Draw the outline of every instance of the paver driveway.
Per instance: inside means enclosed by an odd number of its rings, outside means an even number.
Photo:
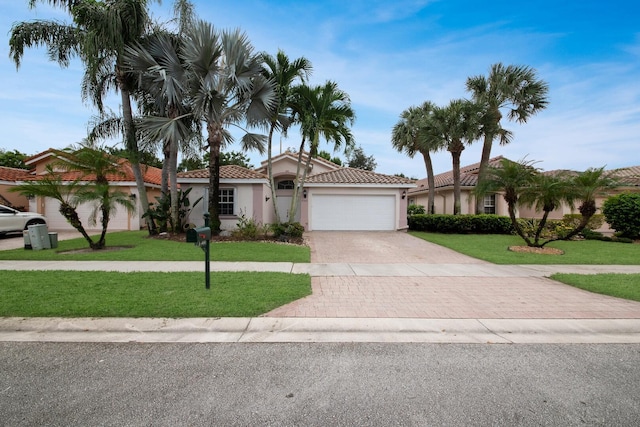
[[[500,277],[474,277],[472,271],[489,268],[492,264],[472,258],[401,232],[313,232],[308,234],[312,263],[376,264],[372,271],[381,271],[387,263],[390,270],[401,268],[401,264],[421,265],[420,270],[452,269],[453,274],[427,277],[374,275],[312,277],[312,295],[278,308],[265,315],[273,317],[417,318],[551,319],[560,318],[592,319],[613,318],[640,318],[640,303],[595,294],[574,288],[543,277],[532,277],[522,269],[514,268],[513,272]]]

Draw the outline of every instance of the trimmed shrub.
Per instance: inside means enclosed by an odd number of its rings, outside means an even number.
[[[409,230],[445,233],[464,234],[511,234],[513,230],[510,219],[507,217],[489,214],[471,215],[423,214],[408,216]]]
[[[572,229],[574,229],[578,227],[582,220],[582,214],[565,214],[563,217],[562,222]],[[600,214],[594,214],[589,220],[587,224],[586,228],[593,230],[600,228],[604,223],[605,219],[604,215]]]
[[[407,215],[410,216],[420,214],[425,214],[426,212],[425,207],[421,205],[411,204],[407,206]]]
[[[631,238],[631,239],[640,237],[640,194],[634,193],[626,193],[608,198],[603,204],[602,211],[608,224],[622,237]]]
[[[282,223],[274,224],[271,226],[274,236],[282,240],[286,240],[289,238],[301,238],[304,232],[304,227],[298,222],[294,222],[290,223]]]

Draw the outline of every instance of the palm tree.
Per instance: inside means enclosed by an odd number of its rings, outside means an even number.
[[[106,243],[106,234],[110,220],[115,214],[118,206],[125,208],[129,213],[133,213],[135,208],[127,193],[110,188],[109,180],[123,174],[119,159],[94,146],[87,144],[54,152],[57,160],[48,166],[47,173],[36,180],[18,185],[15,190],[25,194],[29,194],[56,199],[60,202],[59,211],[72,226],[81,233],[92,249],[96,250],[104,248]],[[99,217],[101,228],[101,234],[98,240],[94,241],[87,233],[77,213],[77,206],[84,203],[89,203],[93,205],[89,220],[91,224],[96,225]],[[67,172],[71,172],[67,177],[63,174]]]
[[[212,25],[201,20],[186,32],[181,51],[181,56],[185,66],[189,92],[189,103],[194,115],[206,123],[208,148],[210,156],[209,161],[210,180],[209,187],[209,209],[212,232],[219,233],[221,224],[219,216],[220,152],[224,144],[234,141],[227,128],[232,125],[241,128],[245,133],[241,141],[244,150],[255,149],[264,153],[265,135],[252,133],[240,126],[243,121],[249,126],[268,126],[271,115],[277,101],[274,82],[265,78],[262,74],[262,57],[253,53],[253,48],[246,35],[239,30],[217,32]]]
[[[78,177],[72,180],[63,181],[60,171],[55,171],[52,165],[47,165],[45,174],[41,175],[37,180],[27,181],[12,188],[10,191],[19,193],[25,196],[34,196],[54,199],[59,202],[59,212],[67,221],[74,228],[92,245],[93,241],[86,231],[81,221],[77,212],[77,208],[78,202],[73,196],[81,184],[81,179]]]
[[[276,189],[272,169],[272,142],[274,131],[279,130],[284,134],[291,123],[289,111],[291,107],[292,88],[295,81],[299,80],[303,83],[305,83],[312,70],[312,66],[309,60],[303,57],[295,59],[292,63],[282,50],[279,50],[276,57],[263,53],[264,67],[263,74],[265,78],[273,80],[275,83],[278,100],[275,108],[272,113],[269,127],[269,131],[267,143],[267,171],[269,178],[271,190],[271,198],[274,210],[275,218],[280,219],[279,215],[276,194]]]
[[[604,195],[607,191],[615,188],[620,185],[620,181],[613,176],[606,174],[604,166],[599,168],[590,168],[582,172],[575,175],[570,181],[571,195],[571,200],[581,200],[578,210],[582,217],[581,221],[577,227],[564,237],[564,239],[569,239],[581,232],[588,224],[592,216],[596,214],[597,210],[596,203],[596,197]]]
[[[433,134],[433,139],[441,141],[442,145],[446,147],[451,154],[452,158],[452,170],[454,182],[454,206],[453,215],[461,214],[460,161],[461,155],[466,145],[471,144],[474,140],[478,138],[481,132],[481,124],[479,115],[480,111],[478,104],[465,100],[459,99],[451,101],[449,105],[445,107],[437,107],[434,111],[432,121],[433,124],[429,132]]]
[[[50,59],[58,62],[62,66],[68,66],[72,58],[78,57],[86,67],[82,85],[82,94],[84,99],[91,99],[101,112],[103,111],[103,98],[109,89],[116,89],[120,92],[122,108],[125,146],[128,152],[143,210],[148,210],[148,201],[142,172],[140,168],[138,146],[135,132],[131,102],[132,81],[122,68],[122,56],[125,46],[140,39],[149,27],[148,0],[112,0],[107,2],[91,0],[30,0],[29,6],[34,8],[36,3],[45,3],[66,10],[73,19],[73,24],[69,25],[55,21],[35,21],[18,23],[12,26],[10,41],[10,55],[18,68],[25,48],[46,45]]]
[[[294,120],[299,124],[302,137],[300,148],[298,154],[298,159],[295,185],[289,213],[289,224],[295,221],[300,192],[304,185],[311,160],[311,158],[316,156],[321,138],[334,143],[334,151],[336,151],[344,144],[346,153],[354,146],[354,140],[349,126],[355,121],[355,113],[351,107],[350,100],[347,93],[339,89],[335,82],[327,81],[324,85],[312,87],[305,85],[296,86],[293,90],[293,100],[292,105]],[[302,168],[302,159],[306,141],[310,142],[308,156],[303,170]]]
[[[162,31],[152,34],[142,43],[138,43],[126,49],[123,59],[123,68],[137,76],[140,88],[139,103],[142,107],[143,114],[138,123],[142,142],[155,146],[160,142],[165,159],[163,165],[163,194],[170,193],[170,222],[175,227],[179,225],[178,210],[179,199],[177,185],[177,158],[179,150],[192,155],[195,147],[200,145],[201,137],[201,124],[191,112],[185,65],[180,57],[179,46],[179,36]],[[157,78],[159,73],[163,78]],[[168,180],[170,185],[166,185]]]
[[[547,83],[537,78],[536,71],[531,67],[510,65],[506,67],[500,63],[493,64],[487,77],[481,75],[467,78],[466,89],[472,93],[473,99],[484,106],[484,142],[478,177],[479,181],[483,180],[487,170],[491,153],[492,144],[495,138],[500,135],[502,114],[501,110],[508,109],[507,118],[525,124],[530,117],[546,107],[548,103],[547,99],[548,87]],[[477,213],[481,212],[482,206],[482,200],[477,199]],[[501,138],[499,143],[504,144],[508,143],[509,139]]]
[[[110,185],[109,180],[124,175],[119,159],[94,146],[87,144],[82,144],[76,147],[71,147],[60,152],[56,165],[68,171],[74,171],[79,173],[79,179],[89,182],[78,188],[74,195],[75,200],[77,204],[90,203],[93,207],[89,220],[92,225],[97,224],[98,217],[100,218],[101,234],[97,242],[90,241],[91,249],[103,249],[106,243],[105,239],[110,219],[114,216],[118,206],[125,208],[129,214],[134,212],[135,208],[128,194],[118,190],[113,190]]]
[[[417,152],[422,154],[425,165],[429,190],[427,212],[431,214],[435,214],[435,185],[432,160],[430,153],[436,152],[442,148],[441,141],[433,136],[430,130],[432,126],[433,113],[436,107],[433,103],[428,101],[423,103],[420,107],[411,107],[401,113],[400,119],[393,128],[392,133],[392,144],[395,149],[400,152],[405,152],[409,157],[413,158]]]
[[[523,230],[516,216],[517,206],[519,202],[522,190],[531,186],[539,170],[533,166],[535,162],[523,160],[516,162],[506,159],[502,159],[499,167],[489,167],[486,172],[485,179],[479,182],[475,189],[476,197],[481,199],[484,194],[502,192],[505,201],[507,202],[509,215],[514,230],[529,246],[533,246],[533,243]]]
[[[552,241],[563,238],[565,236],[559,236],[551,238],[544,242],[540,243],[541,234],[545,228],[549,214],[564,203],[573,205],[572,184],[565,172],[559,172],[557,173],[537,173],[533,176],[529,185],[521,189],[519,204],[530,207],[534,206],[536,211],[543,212],[542,218],[537,225],[532,246],[537,247],[542,247]]]

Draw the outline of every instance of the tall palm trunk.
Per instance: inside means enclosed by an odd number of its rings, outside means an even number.
[[[275,182],[273,174],[272,165],[272,139],[275,127],[273,123],[270,128],[268,139],[267,157],[267,171],[269,179],[271,194],[272,205],[274,210],[275,220],[278,224],[280,221],[279,211],[277,202]]]
[[[179,213],[178,187],[177,182],[177,155],[178,151],[177,142],[172,140],[169,144],[169,158],[168,167],[171,207],[171,214],[173,229],[174,232],[181,232],[181,227]]]
[[[489,163],[494,135],[491,133],[487,132],[484,137],[483,149],[482,151],[479,169],[478,174],[478,186],[486,175],[486,173]],[[477,197],[476,200],[476,214],[481,214],[484,210],[484,199]]]
[[[208,131],[209,155],[210,153],[209,164],[209,171],[210,175],[209,188],[209,202],[208,209],[210,216],[210,226],[211,230],[214,235],[219,235],[221,230],[221,226],[219,206],[220,178],[220,153],[222,141],[222,130],[212,120],[207,126]]]
[[[129,160],[135,179],[139,199],[144,213],[148,212],[149,208],[149,203],[144,180],[139,161],[140,157],[135,132],[130,93],[123,81],[123,74],[117,69],[120,90],[123,113],[123,122],[125,130],[125,142],[126,148],[129,154]],[[155,224],[151,218],[147,216],[147,227],[150,234],[157,234]]]
[[[433,170],[433,166],[429,151],[421,151],[424,159],[425,166],[427,173],[427,180],[429,189],[428,196],[428,203],[427,212],[430,214],[435,214],[435,182]]]
[[[312,145],[303,169],[302,168],[302,158],[304,146],[307,139],[303,136],[298,154],[295,183],[288,217],[288,222],[295,222],[295,219],[297,212],[298,203],[300,195],[300,191],[304,185],[309,168],[312,156],[315,152],[314,146]]]
[[[461,212],[461,196],[460,173],[460,162],[461,154],[464,149],[464,146],[461,141],[457,140],[452,143],[449,149],[451,153],[452,157],[453,176],[454,186],[454,209],[453,214],[458,216]]]

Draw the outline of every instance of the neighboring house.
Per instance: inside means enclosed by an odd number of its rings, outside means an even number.
[[[454,187],[453,172],[449,171],[434,176],[435,185],[434,192],[435,196],[434,200],[435,210],[435,214],[453,214],[454,204]],[[473,192],[477,184],[480,162],[460,168],[461,200],[461,214],[475,214],[476,198]],[[416,182],[416,187],[408,191],[409,204],[414,204],[428,207],[428,196],[429,194],[428,179],[421,179]],[[484,197],[484,213],[508,216],[508,207],[502,196],[498,194],[489,194]],[[497,156],[489,160],[489,167],[499,167],[503,156]]]
[[[129,161],[121,158],[119,162],[123,175],[109,175],[108,179],[112,187],[130,195],[131,199],[136,202],[136,211],[130,215],[123,207],[117,207],[116,213],[109,223],[109,230],[113,231],[120,230],[139,230],[145,226],[144,220],[134,176]],[[65,230],[73,230],[73,228],[59,212],[59,203],[56,199],[38,197],[34,197],[29,199],[29,211],[37,212],[46,216],[49,229],[58,231]],[[14,180],[13,185],[18,185],[21,181],[34,180],[46,173],[46,166],[56,160],[55,154],[56,150],[51,149],[25,159],[25,164],[31,168],[27,176],[21,176]],[[161,169],[142,165],[149,202],[155,202],[155,197],[160,196],[161,178]],[[77,210],[83,225],[88,231],[101,229],[98,217],[96,225],[90,224],[89,217],[92,210],[92,206],[86,204],[78,206]],[[78,176],[78,172],[62,172],[63,180],[72,181]]]
[[[610,196],[626,192],[640,192],[640,166],[635,166],[607,171],[607,173],[618,178],[621,184],[618,188],[600,196],[596,200],[596,206],[600,208],[603,202]],[[453,177],[452,170],[435,176],[435,213],[442,214],[453,214]],[[462,214],[475,213],[475,196],[473,192],[478,180],[479,162],[461,168],[461,202]],[[508,216],[508,207],[501,194],[491,194],[484,197],[484,213],[491,213]],[[409,203],[427,207],[429,190],[427,178],[416,181],[417,187],[408,191]],[[565,214],[579,213],[574,209],[567,205],[563,205],[549,214],[549,219],[561,219]],[[517,213],[520,218],[541,218],[542,212],[536,212],[534,208],[519,206]],[[489,163],[491,167],[500,167],[502,156],[491,158]],[[560,172],[556,170],[544,172],[551,174]],[[602,231],[608,231],[606,224]]]
[[[21,181],[30,177],[30,173],[28,170],[12,168],[3,166],[0,166],[0,203],[19,210],[28,210],[29,206],[29,201],[27,197],[15,192],[8,191],[15,186],[17,181]]]
[[[397,230],[407,228],[406,210],[407,206],[407,191],[416,185],[411,180],[357,169],[342,167],[321,158],[312,158],[295,218],[308,230]],[[276,220],[271,198],[266,161],[254,171],[237,166],[222,166],[220,172],[221,223],[224,230],[236,228],[238,219],[243,215],[263,224],[269,224],[287,221],[297,170],[297,153],[286,152],[272,158],[272,167],[276,188],[276,200],[281,218]],[[206,211],[208,203],[208,170],[185,172],[178,174],[178,181],[182,189],[191,188],[190,199],[195,200],[202,195],[205,202],[191,212],[189,221],[197,225],[203,224],[202,214]]]

